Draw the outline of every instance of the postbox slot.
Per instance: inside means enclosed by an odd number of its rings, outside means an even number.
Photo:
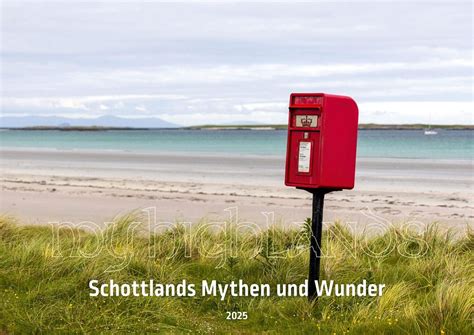
[[[320,108],[320,105],[291,105],[290,108],[293,109],[311,109]]]
[[[323,102],[324,97],[323,96],[313,95],[300,94],[297,94],[293,95],[290,101],[291,104],[296,105],[313,105],[322,104]]]

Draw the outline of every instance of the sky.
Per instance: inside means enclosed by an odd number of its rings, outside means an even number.
[[[41,1],[1,0],[1,114],[7,116],[36,115],[54,115],[70,117],[94,117],[105,115],[128,117],[159,117],[167,121],[182,125],[238,123],[287,123],[289,93],[294,92],[322,92],[352,96],[359,105],[360,123],[404,123],[473,124],[473,39],[472,3],[455,1],[346,2],[332,1],[273,3],[227,2],[127,2]]]

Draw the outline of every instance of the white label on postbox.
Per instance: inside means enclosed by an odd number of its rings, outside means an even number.
[[[318,115],[296,115],[295,124],[296,127],[317,127],[318,125]]]
[[[298,172],[305,173],[309,173],[310,171],[310,166],[311,146],[311,142],[300,141],[299,145],[298,164]]]

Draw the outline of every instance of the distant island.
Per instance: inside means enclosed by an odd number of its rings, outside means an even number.
[[[287,125],[276,124],[264,125],[260,124],[256,125],[249,125],[205,125],[182,127],[128,127],[88,126],[71,126],[67,125],[51,126],[8,127],[0,127],[0,129],[19,130],[42,131],[48,130],[65,131],[98,131],[121,130],[127,131],[148,130],[164,129],[173,130],[283,130],[287,129]],[[430,126],[426,124],[359,124],[359,130],[423,130]],[[431,129],[460,130],[474,130],[474,125],[431,125]]]
[[[149,128],[127,127],[118,127],[96,126],[33,126],[29,127],[24,127],[6,128],[4,127],[0,129],[19,130],[40,131],[52,130],[63,131],[97,131],[120,130],[139,130],[160,129],[158,128]],[[162,129],[168,129],[167,127]]]
[[[69,131],[93,131],[126,130],[171,129],[204,130],[280,130],[287,129],[287,124],[271,124],[253,123],[253,121],[240,121],[240,123],[220,124],[208,124],[192,126],[184,126],[172,123],[154,116],[138,118],[127,118],[119,116],[109,115],[104,115],[92,118],[72,118],[56,116],[36,116],[32,115],[20,116],[0,116],[0,129],[16,129],[38,131],[46,130]],[[364,130],[421,130],[429,127],[429,124],[383,124],[368,123],[364,124],[359,124],[359,129]],[[474,125],[431,125],[431,128],[438,129],[463,130],[469,130],[474,129]]]
[[[263,125],[212,125],[190,126],[185,129],[191,129],[222,130],[276,130],[287,129],[287,125],[276,124],[272,125]],[[359,124],[359,129],[362,130],[422,130],[430,127],[428,124],[377,124],[370,123],[366,124]],[[464,130],[474,130],[474,125],[431,125],[432,129]]]

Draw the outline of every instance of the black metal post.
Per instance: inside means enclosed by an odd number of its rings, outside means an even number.
[[[308,300],[312,301],[317,299],[315,281],[319,281],[320,269],[321,249],[322,229],[323,215],[324,197],[328,190],[320,189],[316,189],[312,190],[307,190],[313,194],[312,209],[312,224],[310,248],[309,274],[308,277]]]

